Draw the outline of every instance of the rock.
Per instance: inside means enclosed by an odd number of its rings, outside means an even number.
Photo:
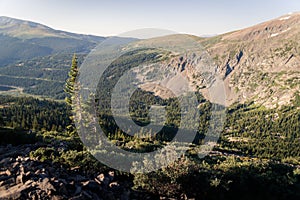
[[[61,183],[59,184],[58,193],[62,195],[68,196],[68,194],[69,194],[67,189],[64,183]]]
[[[38,197],[35,191],[30,191],[28,194],[28,196],[29,198],[34,200],[38,199]]]
[[[51,200],[61,200],[65,199],[61,196],[55,195],[52,197],[51,196]]]
[[[96,178],[100,181],[103,182],[105,177],[103,173],[99,174]]]
[[[28,161],[31,159],[29,157],[25,157],[24,159],[23,157],[23,161],[27,162]]]
[[[102,189],[101,188],[97,182],[93,180],[88,180],[90,181],[87,181],[83,183],[82,184],[83,188],[89,190],[96,192],[98,192]]]
[[[58,181],[64,184],[65,186],[67,183],[68,182],[64,179],[59,178]]]
[[[116,182],[111,182],[109,185],[110,188],[117,187],[120,185]]]
[[[25,183],[24,179],[25,181],[24,177],[24,176],[25,175],[21,174],[17,176],[16,179],[16,184]]]
[[[82,193],[85,197],[89,199],[93,199],[92,195],[85,191],[82,192]]]
[[[122,194],[123,193],[123,189],[117,182],[113,182],[109,184],[109,190],[118,196]]]
[[[25,169],[23,165],[22,164],[19,166],[19,170],[20,174],[24,174],[25,173]]]
[[[30,177],[32,173],[29,171],[25,173],[26,178],[27,177]]]
[[[43,180],[43,179],[48,178],[48,174],[41,172],[43,173],[40,173],[38,174],[39,178]]]
[[[16,159],[16,161],[20,162],[24,160],[23,159],[21,156],[18,156]]]
[[[30,147],[27,147],[24,152],[29,153],[30,153],[31,149]]]
[[[76,181],[80,182],[85,181],[88,179],[86,178],[85,177],[78,174],[77,176],[76,174]]]
[[[17,199],[21,197],[23,191],[29,189],[31,187],[32,181],[28,181],[24,184],[18,184],[12,187],[10,187],[4,190],[2,189],[0,189],[0,199]]]
[[[16,161],[16,162],[13,163],[12,168],[17,168],[17,167],[20,163]]]
[[[3,181],[2,180],[0,186],[5,186],[14,185],[16,181],[14,177],[10,176],[8,177],[7,178],[7,179]]]
[[[4,181],[12,177],[13,176],[7,176],[3,175],[5,176],[2,175],[0,178],[0,181]]]
[[[80,170],[80,166],[74,166],[76,167],[72,167],[70,170],[75,172],[79,172]]]
[[[41,170],[39,169],[37,170],[36,170],[34,174],[37,175],[41,173]]]
[[[82,194],[80,195],[69,198],[69,200],[85,200],[84,196]]]
[[[81,193],[82,189],[82,187],[77,185],[75,187],[76,189],[74,195],[79,195]]]
[[[115,172],[113,171],[109,171],[108,174],[109,182],[112,182],[114,180],[115,176]]]
[[[7,176],[11,176],[12,172],[11,174],[10,170],[7,169],[5,172]]]
[[[107,176],[106,178],[102,172],[101,174],[100,174],[95,178],[98,179],[102,186],[103,185],[104,187],[108,187],[110,180]]]
[[[52,182],[58,182],[56,177],[51,177],[50,180]]]
[[[9,158],[5,158],[0,161],[0,165],[1,165],[5,166],[13,161],[13,158],[7,157]]]
[[[31,172],[26,172],[28,173],[22,173],[16,177],[16,184],[23,183],[23,184],[28,180],[30,179]]]
[[[51,194],[52,191],[56,191],[56,190],[52,184],[50,183],[49,178],[44,178],[38,185],[39,188],[44,191]]]
[[[27,162],[23,165],[27,168],[25,169],[31,169],[35,167],[35,165],[34,161],[30,160],[29,161],[25,161]]]
[[[76,186],[74,182],[75,181],[72,181],[65,185],[66,188],[69,193],[69,194],[74,195],[74,193],[76,190]]]

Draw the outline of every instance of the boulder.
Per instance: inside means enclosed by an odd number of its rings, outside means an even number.
[[[5,173],[7,176],[11,176],[12,175],[11,171],[7,169],[5,172]]]
[[[24,191],[30,188],[32,183],[32,181],[27,181],[27,182],[23,184],[21,183],[14,186],[8,188],[4,190],[2,187],[0,190],[0,199],[19,199]]]
[[[54,191],[56,191],[56,190],[50,181],[49,178],[45,178],[41,181],[43,182],[38,183],[38,188],[39,188],[44,191],[48,194],[50,194]]]
[[[69,193],[64,183],[60,183],[59,185],[58,192],[60,195],[68,196],[69,194]]]
[[[16,184],[23,183],[23,184],[28,180],[29,180],[31,176],[31,172],[29,170],[28,172],[19,174],[16,178]]]
[[[88,180],[90,181],[83,182],[82,185],[83,189],[87,190],[91,190],[92,191],[97,192],[101,191],[101,187],[100,186],[97,182],[93,180]]]
[[[4,186],[7,187],[11,185],[14,185],[16,181],[14,177],[10,176],[7,176],[7,179],[3,181],[0,182],[0,186]]]
[[[4,158],[0,161],[0,165],[4,166],[12,162],[13,160],[13,158],[7,157],[8,158]]]
[[[101,174],[99,174],[96,178],[101,184],[102,185],[105,187],[109,187],[108,186],[110,182],[110,178],[106,177],[102,172]]]
[[[80,194],[82,191],[82,187],[78,185],[75,185],[75,189],[76,187],[74,194],[75,196]]]

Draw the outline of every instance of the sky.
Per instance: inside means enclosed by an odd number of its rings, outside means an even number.
[[[124,32],[145,28],[165,29],[181,33],[193,34],[198,36],[219,34],[240,29],[281,16],[288,13],[300,11],[300,0],[180,0],[84,0],[0,0],[0,16],[5,16],[37,22],[51,27],[52,28],[76,33],[91,34],[102,36],[118,35]]]

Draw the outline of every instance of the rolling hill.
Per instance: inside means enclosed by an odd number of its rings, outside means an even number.
[[[87,53],[100,42],[104,40],[104,37],[93,36],[89,35],[76,34],[52,29],[52,28],[37,23],[6,17],[0,17],[0,43],[1,41],[0,52],[1,57],[0,60],[0,68],[8,64],[14,63],[17,61],[30,59],[36,57],[49,55],[59,53]]]

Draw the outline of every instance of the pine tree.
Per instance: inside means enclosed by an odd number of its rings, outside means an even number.
[[[67,93],[67,97],[65,99],[66,103],[72,108],[73,107],[72,103],[75,97],[75,86],[76,78],[78,75],[78,59],[75,53],[72,59],[72,63],[70,71],[68,74],[69,77],[68,78],[66,82],[64,91]],[[69,135],[75,135],[76,133],[76,131],[74,123],[74,118],[72,114],[71,115],[69,118],[70,118],[71,122],[67,127],[67,132],[68,130]],[[72,111],[74,112],[73,109]]]
[[[36,116],[34,116],[34,119],[32,125],[32,129],[34,130],[38,130],[39,126],[39,124]]]
[[[66,103],[71,106],[72,106],[72,100],[74,97],[75,88],[75,84],[76,78],[78,74],[78,59],[75,53],[72,59],[72,63],[70,71],[68,74],[69,77],[66,82],[64,91],[67,93],[67,97],[65,99]]]

